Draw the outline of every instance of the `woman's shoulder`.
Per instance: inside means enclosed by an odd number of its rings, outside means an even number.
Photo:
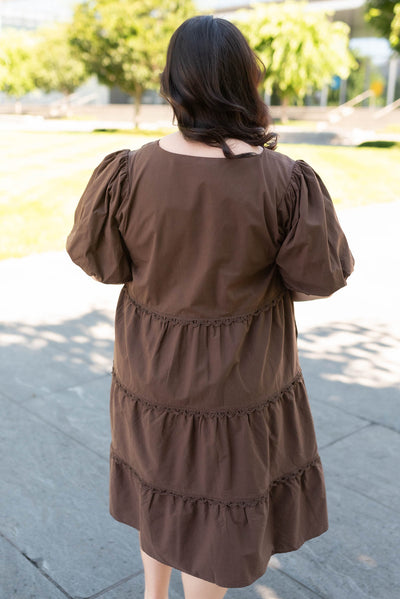
[[[288,186],[296,171],[298,166],[298,161],[279,151],[266,148],[265,147],[263,155],[263,162],[262,160],[264,175],[267,182],[276,186],[283,190]]]
[[[275,168],[285,170],[290,174],[297,161],[286,154],[281,152],[277,150],[272,150],[266,147],[264,150],[264,156],[268,164],[268,162]]]
[[[151,156],[156,148],[157,144],[158,144],[158,140],[153,140],[151,141],[146,143],[136,148],[131,149],[130,154],[131,157],[135,159],[140,158],[144,159]]]

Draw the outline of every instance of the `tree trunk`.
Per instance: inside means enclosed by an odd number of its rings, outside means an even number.
[[[141,101],[143,93],[143,89],[141,86],[137,86],[135,90],[134,99],[134,128],[138,130],[139,124],[139,119],[138,119],[140,111],[141,105]]]
[[[63,91],[64,96],[63,101],[64,99],[64,104],[65,116],[68,118],[73,116],[73,113],[71,103],[71,97],[74,93],[68,90]]]
[[[328,96],[329,90],[328,85],[324,85],[321,90],[320,93],[320,106],[326,108],[327,106],[328,100]]]
[[[394,102],[395,98],[396,77],[397,73],[398,58],[395,54],[390,58],[389,67],[388,80],[387,87],[387,91],[386,106]]]
[[[346,102],[347,96],[347,85],[348,79],[341,79],[340,83],[339,100],[339,105],[340,105]]]
[[[281,104],[281,122],[285,124],[289,123],[288,113],[289,101],[289,97],[287,96],[283,96]]]

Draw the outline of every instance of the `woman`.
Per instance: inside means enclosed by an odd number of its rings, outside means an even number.
[[[311,166],[273,151],[276,138],[268,132],[269,116],[257,90],[263,74],[260,64],[238,29],[226,20],[204,15],[184,21],[171,38],[160,90],[172,106],[180,131],[132,151],[122,149],[106,157],[94,172],[76,210],[74,225],[66,245],[72,260],[102,283],[124,283],[116,309],[114,362],[111,389],[110,512],[114,518],[138,529],[146,582],[145,599],[167,599],[171,567],[180,570],[186,599],[221,599],[229,588],[247,586],[263,575],[272,554],[296,550],[307,540],[322,534],[328,527],[324,478],[308,400],[298,360],[293,301],[328,296],[344,285],[353,268],[353,259],[326,188]]]

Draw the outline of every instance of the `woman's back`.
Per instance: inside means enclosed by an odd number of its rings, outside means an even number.
[[[93,271],[95,277],[106,283],[126,283],[134,300],[160,311],[190,318],[215,318],[250,312],[273,300],[286,288],[311,294],[329,295],[342,286],[352,267],[347,244],[336,217],[330,197],[318,175],[305,163],[266,149],[254,155],[234,160],[181,154],[165,150],[158,139],[135,151],[123,150],[107,156],[95,172],[77,211],[77,218],[84,222],[70,235],[70,252],[81,255],[82,267]],[[93,231],[103,231],[103,241],[93,238]]]
[[[122,234],[134,264],[133,283],[128,285],[137,300],[163,312],[194,318],[222,317],[254,311],[281,292],[282,286],[275,263],[281,235],[277,199],[282,197],[289,178],[291,161],[266,150],[261,154],[232,161],[223,158],[197,157],[172,153],[161,148],[158,142],[151,142],[129,158],[130,189],[126,203]]]
[[[324,183],[308,164],[271,151],[267,109],[257,94],[260,72],[250,48],[235,27],[223,20],[199,16],[184,23],[172,37],[162,83],[187,143],[197,144],[195,155],[175,153],[167,140],[149,142],[136,151],[123,150],[109,154],[95,170],[80,201],[67,245],[71,258],[90,275],[105,283],[123,283],[115,315],[115,348],[111,389],[110,512],[116,519],[140,530],[141,549],[150,557],[190,575],[226,588],[248,586],[265,572],[271,554],[295,550],[305,542],[328,529],[325,483],[309,403],[298,359],[293,293],[327,296],[345,285],[354,261]],[[210,39],[222,49],[210,56]],[[233,138],[241,154],[238,158],[228,142]],[[203,589],[193,596],[207,596]]]
[[[308,164],[265,149],[261,154],[234,160],[173,154],[152,141],[136,151],[123,150],[107,156],[95,171],[77,209],[75,224],[68,241],[69,254],[83,269],[104,282],[125,283],[116,309],[114,366],[111,393],[111,444],[110,509],[114,518],[140,529],[143,550],[182,570],[225,587],[247,586],[264,572],[271,553],[291,550],[327,529],[325,486],[307,395],[298,360],[295,323],[291,290],[328,296],[343,285],[352,268],[352,257],[324,185]],[[213,540],[215,555],[210,559],[209,548],[199,549],[204,534]],[[170,544],[178,533],[179,545]]]

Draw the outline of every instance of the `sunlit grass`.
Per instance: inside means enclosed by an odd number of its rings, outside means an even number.
[[[340,208],[345,207],[366,205],[374,203],[388,202],[400,199],[398,166],[400,162],[400,148],[396,146],[389,148],[323,146],[281,144],[278,150],[289,155],[295,159],[302,159],[309,163],[321,176],[330,192],[335,205]]]
[[[383,131],[389,133],[395,133],[400,134],[400,124],[391,123],[393,124],[389,124],[384,127]]]
[[[164,130],[136,135],[130,132],[64,133],[34,133],[18,132],[2,133],[0,140],[0,151],[2,158],[0,162],[0,259],[23,256],[31,253],[64,249],[66,237],[72,226],[75,207],[94,168],[106,154],[122,148],[135,148],[163,135]],[[280,144],[278,151],[309,162],[325,181],[335,203],[339,207],[356,206],[398,199],[398,165],[400,161],[400,148],[358,148]]]

